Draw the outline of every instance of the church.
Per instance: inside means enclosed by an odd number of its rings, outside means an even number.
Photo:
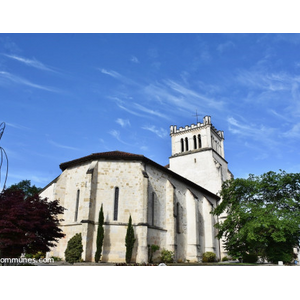
[[[173,251],[175,261],[186,262],[201,262],[203,252],[209,251],[214,252],[218,259],[222,257],[224,251],[220,241],[215,237],[217,233],[214,224],[220,220],[210,213],[212,208],[217,206],[221,200],[218,194],[224,181],[230,179],[232,175],[228,169],[228,164],[224,156],[224,133],[212,125],[210,116],[205,116],[202,122],[183,127],[170,126],[172,153],[167,166],[163,166],[142,155],[118,151],[96,153],[60,164],[61,174],[44,188],[40,194],[42,198],[46,197],[50,200],[59,200],[61,206],[65,207],[64,220],[60,225],[66,236],[60,240],[57,246],[52,249],[49,256],[57,256],[64,259],[64,254],[68,241],[77,233],[81,233],[83,246],[82,260],[87,261],[94,261],[99,212],[102,204],[104,215],[104,239],[101,262],[125,262],[125,238],[129,217],[131,215],[136,240],[133,251],[132,262],[145,263],[149,261],[149,245],[158,245],[157,257],[162,249]]]

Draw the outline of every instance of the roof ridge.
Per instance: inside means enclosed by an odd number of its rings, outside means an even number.
[[[90,155],[95,155],[93,154],[100,155],[98,154],[104,155],[111,154],[109,155],[117,153],[119,154],[123,154],[137,156],[144,156],[144,155],[132,153],[118,150],[112,150],[114,151],[99,152],[93,153]]]
[[[120,151],[116,150],[117,151],[110,151],[106,152],[94,153],[90,155],[73,160],[60,164],[60,169],[63,171],[70,167],[75,166],[79,164],[103,158],[103,159],[122,160],[139,160],[143,162],[149,163],[176,178],[180,178],[180,180],[188,183],[189,185],[201,190],[210,195],[219,199],[221,199],[217,195],[207,190],[201,186],[177,173],[155,162],[148,158],[143,155]]]
[[[65,162],[60,164],[60,167],[62,171],[69,167],[70,166],[88,161],[99,158],[107,158],[120,159],[125,158],[123,159],[128,159],[133,158],[131,159],[137,158],[141,159],[146,157],[144,155],[131,153],[117,150],[113,151],[111,151],[95,153],[79,158]]]

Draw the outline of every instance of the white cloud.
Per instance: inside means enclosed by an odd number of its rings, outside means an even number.
[[[105,69],[101,69],[101,71],[100,69],[101,73],[108,75],[115,78],[121,78],[121,76],[118,72],[114,71],[108,71]]]
[[[5,55],[5,56],[18,61],[27,65],[31,67],[32,67],[43,70],[48,71],[54,72],[54,70],[46,66],[42,63],[35,59],[29,59],[14,55],[12,55],[2,54]]]
[[[0,77],[1,77],[17,84],[25,85],[31,87],[35,88],[52,92],[60,92],[59,90],[54,88],[40,85],[33,83],[23,78],[19,77],[7,72],[1,71],[0,72]]]
[[[300,44],[300,35],[296,33],[285,33],[283,34],[276,34],[275,37],[275,41],[282,42],[286,42],[291,43],[296,45]]]
[[[120,138],[120,132],[116,130],[112,130],[108,133],[110,134],[114,137],[118,139]]]
[[[130,126],[130,121],[127,119],[118,118],[116,121],[116,123],[117,123],[123,127]]]
[[[271,105],[272,109],[271,111],[268,106],[266,109],[278,117],[279,116],[274,110],[281,111],[282,119],[293,121],[291,118],[298,119],[300,115],[300,93],[299,88],[300,78],[298,75],[294,75],[288,72],[270,72],[265,68],[257,70],[239,70],[236,79],[236,81],[247,88],[246,92],[248,95],[244,99],[246,103],[258,104],[261,106]],[[287,117],[283,114],[289,113]]]
[[[189,89],[172,80],[169,79],[164,82],[171,88],[171,89],[185,96],[189,97],[189,96],[197,98],[203,98],[206,102],[207,100],[207,99],[191,89]]]
[[[236,46],[235,45],[232,41],[228,41],[224,43],[218,45],[217,50],[218,52],[222,54],[224,52]]]
[[[135,111],[124,106],[124,105],[120,103],[118,104],[117,104],[119,108],[120,108],[126,111],[131,114],[141,117],[145,117],[145,115],[135,112]]]
[[[147,53],[149,57],[149,58],[154,59],[155,59],[159,56],[158,53],[158,49],[156,48],[150,48]]]
[[[149,131],[150,131],[154,133],[159,137],[161,138],[165,138],[168,134],[168,132],[163,128],[155,128],[157,127],[153,125],[151,126],[144,126],[141,128]]]
[[[291,129],[287,131],[282,134],[283,137],[294,138],[300,138],[300,123],[298,123],[294,125]]]
[[[135,103],[134,102],[134,106],[139,110],[147,113],[148,114],[163,118],[168,119],[170,118],[164,114],[145,107],[139,104]]]
[[[130,60],[131,62],[135,63],[139,63],[139,61],[137,57],[133,56],[132,56]]]
[[[160,104],[165,103],[170,107],[170,104],[175,112],[179,109],[186,111],[194,112],[196,108],[200,111],[206,111],[213,108],[213,109],[220,110],[224,111],[224,103],[221,101],[217,101],[213,98],[202,94],[175,81],[168,79],[163,81],[163,84],[157,83],[148,85],[145,89],[145,91],[152,99],[156,100],[160,100]]]
[[[108,97],[117,103],[118,107],[133,115],[141,117],[151,117],[152,115],[157,117],[164,118],[169,120],[170,118],[166,115],[158,111],[153,110],[137,103],[132,103],[129,101],[126,102],[126,104],[120,99],[116,97]],[[124,125],[130,125],[130,123],[128,124],[127,121],[129,122],[129,120],[118,119],[116,122],[118,123],[122,126]],[[141,113],[139,112],[144,112],[142,113]],[[143,114],[143,113],[145,113],[147,114]]]
[[[275,92],[286,90],[291,90],[291,84],[294,80],[288,74],[284,73],[268,73],[263,70],[256,70],[252,71],[244,70],[240,70],[237,76],[237,80],[242,84],[247,86],[251,88],[270,91]]]
[[[17,129],[24,130],[29,130],[30,128],[20,125],[14,123],[10,123],[6,122],[6,125]]]
[[[100,69],[99,69],[103,74],[107,75],[119,80],[125,84],[138,86],[138,84],[134,81],[129,78],[128,78],[117,72],[112,70]]]
[[[131,145],[127,143],[121,139],[121,135],[119,131],[115,130],[112,130],[108,133],[111,135],[115,138],[120,142],[126,145]]]
[[[268,109],[268,113],[269,112],[273,115],[282,120],[286,122],[290,122],[290,118],[288,117],[286,117],[282,114],[277,113],[275,110],[276,109]]]
[[[60,144],[55,142],[51,140],[47,141],[52,145],[59,148],[71,150],[80,150],[80,149],[73,147]]]
[[[270,136],[274,133],[274,128],[267,127],[263,125],[246,123],[242,123],[238,121],[234,118],[232,117],[228,117],[227,120],[229,124],[229,130],[234,134],[236,134],[242,137],[250,137],[254,139],[254,140],[258,140],[264,142],[271,142]]]
[[[49,183],[53,178],[48,176],[44,176],[47,175],[37,171],[34,171],[30,172],[26,170],[18,170],[18,173],[16,173],[10,172],[9,175],[8,181],[6,185],[7,186],[9,186],[16,183],[21,181],[25,179],[24,178],[31,181],[31,184],[36,185],[44,185]],[[33,173],[35,174],[37,175],[33,175]]]
[[[176,111],[179,109],[190,110],[194,110],[197,105],[195,107],[195,104],[191,103],[191,98],[189,102],[181,95],[175,95],[171,92],[169,88],[161,84],[157,83],[155,84],[151,84],[146,87],[145,88],[145,93],[152,99],[159,102],[160,105],[166,104],[166,106],[171,107]]]
[[[232,134],[236,135],[236,143],[242,140],[245,142],[244,146],[250,149],[254,160],[264,160],[268,158],[272,155],[274,157],[280,157],[280,153],[282,144],[282,139],[279,139],[278,128],[274,128],[267,126],[263,124],[256,123],[252,123],[245,121],[239,121],[232,117],[227,118],[229,126],[229,130]]]

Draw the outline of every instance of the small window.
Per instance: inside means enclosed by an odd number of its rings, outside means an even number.
[[[197,142],[196,135],[193,136],[194,145],[194,149],[197,149]]]
[[[184,141],[185,140],[181,139],[181,152],[184,152]]]
[[[117,187],[115,187],[114,203],[114,216],[113,220],[117,220],[118,218],[118,210],[119,194],[119,188]]]
[[[186,136],[185,141],[186,147],[186,151],[188,151],[189,150],[188,139]]]
[[[201,148],[202,148],[201,136],[202,135],[198,134],[198,147]]]
[[[77,222],[78,216],[79,203],[80,195],[80,191],[78,188],[77,193],[76,200],[75,209],[74,222]]]

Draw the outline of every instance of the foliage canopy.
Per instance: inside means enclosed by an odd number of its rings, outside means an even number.
[[[288,173],[280,170],[280,174],[271,171],[259,176],[250,175],[247,179],[237,178],[224,182],[221,193],[222,201],[219,206],[213,210],[213,214],[217,216],[226,215],[226,220],[218,222],[215,226],[218,230],[217,238],[224,239],[225,248],[232,257],[242,257],[244,253],[254,253],[268,259],[273,262],[282,261],[288,262],[292,260],[293,256],[293,247],[299,245],[300,231],[300,173]]]
[[[65,260],[70,263],[73,264],[80,261],[83,250],[82,239],[81,233],[76,233],[68,242],[67,247],[65,251]]]
[[[164,249],[162,249],[161,252],[161,261],[164,263],[170,263],[174,261],[174,252],[170,250]]]
[[[3,257],[17,257],[24,252],[32,254],[39,252],[37,251],[45,252],[49,251],[51,247],[54,247],[60,238],[64,236],[61,229],[58,227],[61,220],[57,216],[64,213],[64,208],[60,206],[58,201],[47,201],[47,199],[41,199],[37,193],[32,196],[26,196],[22,190],[9,188],[0,193],[0,255]]]
[[[216,254],[213,252],[206,251],[208,252],[204,252],[202,256],[202,262],[215,262],[216,260]]]
[[[25,196],[25,197],[32,196],[36,195],[37,194],[41,191],[41,188],[34,186],[36,185],[31,185],[31,181],[29,180],[22,180],[22,181],[16,184],[11,185],[8,189],[13,190],[21,190],[24,192]]]

